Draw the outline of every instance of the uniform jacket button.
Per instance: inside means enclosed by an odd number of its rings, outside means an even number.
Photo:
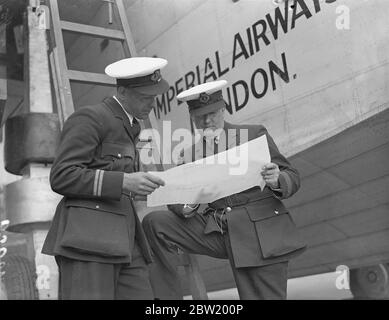
[[[99,209],[99,205],[96,205],[96,209]]]
[[[226,207],[226,212],[230,212],[232,209],[231,207]]]
[[[118,152],[118,157],[121,158],[123,156],[119,153]]]
[[[274,210],[274,212],[277,216],[279,213],[279,211],[278,210]]]

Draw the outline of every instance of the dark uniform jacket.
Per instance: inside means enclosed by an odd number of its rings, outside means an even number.
[[[262,266],[288,260],[301,253],[306,247],[289,212],[281,200],[291,197],[300,187],[299,173],[279,151],[274,141],[263,125],[235,125],[225,122],[224,129],[226,133],[223,137],[227,137],[225,141],[218,144],[220,148],[229,149],[243,143],[264,135],[267,137],[271,161],[279,166],[280,172],[279,180],[280,186],[279,191],[274,191],[266,186],[262,192],[259,186],[244,191],[215,201],[207,205],[213,208],[224,208],[231,207],[231,211],[226,213],[228,225],[228,232],[231,244],[235,266],[242,267]],[[186,163],[196,160],[214,153],[214,147],[207,144],[202,140],[184,151],[180,162]],[[218,232],[221,230],[210,215],[204,233]],[[240,134],[240,129],[247,129],[248,136],[245,141]],[[225,150],[216,150],[220,152]]]
[[[138,171],[139,165],[139,157],[136,148],[139,133],[131,125],[127,116],[120,105],[112,98],[107,98],[101,104],[83,107],[73,113],[65,123],[56,157],[51,170],[50,179],[51,186],[54,191],[64,196],[58,205],[49,231],[41,253],[52,255],[61,255],[72,259],[110,263],[131,263],[131,256],[136,234],[137,241],[147,262],[151,262],[150,250],[140,222],[131,199],[126,196],[122,195],[123,172],[129,173]]]

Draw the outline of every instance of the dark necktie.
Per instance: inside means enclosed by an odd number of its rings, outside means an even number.
[[[140,124],[139,123],[136,118],[133,118],[132,126],[131,124],[130,127],[131,134],[132,134],[134,138],[138,136],[141,130]]]
[[[216,138],[203,138],[203,158],[213,155],[207,151],[207,142],[208,144],[211,140],[213,144],[213,154],[215,155],[219,152],[219,148],[218,144],[219,142],[217,138],[215,137]],[[206,140],[208,139],[208,141]]]
[[[139,134],[141,130],[141,127],[139,123],[136,118],[133,118],[132,125],[130,123],[130,130],[131,134],[135,140],[135,144],[137,144]],[[135,146],[135,150],[134,169],[133,167],[134,172],[140,171],[139,170],[139,153],[137,148]]]

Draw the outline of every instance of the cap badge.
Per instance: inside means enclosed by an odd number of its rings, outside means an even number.
[[[204,104],[208,103],[211,98],[210,95],[209,95],[206,93],[201,93],[199,99],[200,102]]]
[[[151,76],[150,78],[153,82],[157,82],[161,81],[161,77],[162,79],[161,75],[160,70],[156,70]]]

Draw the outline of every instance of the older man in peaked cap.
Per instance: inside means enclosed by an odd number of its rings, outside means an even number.
[[[136,147],[140,130],[139,121],[145,119],[153,108],[154,98],[168,90],[168,85],[161,75],[161,71],[167,64],[166,60],[157,58],[135,57],[121,60],[107,66],[105,70],[107,75],[117,79],[117,95],[106,99],[100,104],[82,107],[71,115],[65,123],[56,157],[51,170],[50,181],[52,189],[63,196],[57,208],[53,221],[42,250],[45,254],[54,255],[58,264],[60,277],[59,290],[59,299],[153,299],[153,293],[150,285],[147,264],[151,262],[150,250],[139,219],[133,205],[132,196],[146,196],[165,183],[160,179],[148,173],[139,172],[139,157]]]
[[[267,164],[260,173],[267,184],[262,192],[259,187],[254,187],[236,194],[219,199],[209,204],[204,211],[199,210],[199,205],[168,205],[170,211],[152,212],[143,219],[144,229],[155,254],[155,263],[151,265],[151,281],[156,297],[162,299],[183,299],[177,270],[176,255],[180,250],[188,253],[208,255],[217,258],[229,259],[241,299],[286,299],[288,261],[302,252],[305,246],[288,211],[281,200],[291,197],[300,187],[299,174],[279,151],[265,127],[261,125],[233,125],[223,120],[226,103],[223,98],[221,89],[228,83],[224,80],[201,84],[183,92],[176,98],[187,102],[190,115],[197,129],[204,129],[203,138],[182,153],[181,163],[186,163],[221,152],[247,141],[241,141],[240,136],[245,129],[249,140],[266,135],[272,162]]]

